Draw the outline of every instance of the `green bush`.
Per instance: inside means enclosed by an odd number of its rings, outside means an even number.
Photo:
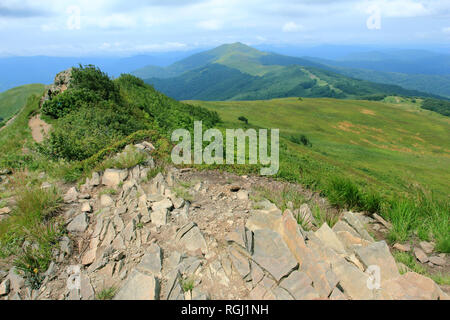
[[[101,97],[95,92],[85,88],[80,89],[68,90],[45,102],[43,105],[41,110],[43,114],[51,117],[56,119],[64,116],[73,111],[75,111],[86,105],[90,105],[95,104],[101,101]]]
[[[103,72],[98,68],[92,65],[88,65],[84,66],[81,65],[77,68],[72,68],[72,79],[70,85],[70,89],[85,89],[96,92],[103,100],[108,100],[119,101],[119,89],[115,83],[115,82],[111,80],[107,74]]]

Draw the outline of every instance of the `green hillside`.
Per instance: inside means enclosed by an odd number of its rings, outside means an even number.
[[[7,91],[0,94],[0,127],[10,118],[18,112],[25,104],[29,96],[36,94],[42,94],[44,90],[44,85],[40,84],[30,84],[11,89]]]
[[[336,67],[336,72],[340,73],[347,76],[359,79],[381,83],[398,85],[408,89],[422,91],[448,98],[450,98],[450,75],[439,75],[417,74],[409,74],[393,72],[387,72],[363,69],[346,68],[342,67]]]
[[[224,122],[224,127],[236,127],[244,125],[238,119],[241,115],[249,120],[250,126],[266,128],[280,128],[281,135],[285,138],[285,142],[301,155],[306,155],[321,164],[318,168],[327,165],[338,167],[340,171],[380,190],[389,190],[395,192],[409,192],[412,185],[420,186],[443,197],[448,197],[450,176],[450,120],[443,116],[421,109],[418,103],[414,104],[407,99],[389,98],[384,102],[375,102],[355,100],[315,99],[304,99],[288,98],[264,101],[222,102],[189,101],[190,104],[199,105],[218,112]],[[291,142],[292,137],[304,135],[312,142],[312,148],[299,146]],[[294,174],[300,175],[300,163]],[[326,172],[316,172],[316,176],[326,175]]]
[[[279,128],[281,136],[279,179],[300,183],[326,196],[331,204],[339,207],[365,211],[378,212],[393,225],[387,239],[393,243],[418,237],[423,240],[434,240],[442,252],[450,252],[450,203],[449,199],[450,163],[450,118],[420,108],[417,101],[395,97],[387,97],[384,102],[375,102],[355,100],[319,99],[300,99],[293,98],[258,101],[231,101],[223,102],[201,101],[189,101],[189,103],[217,111],[223,120],[222,128]]]
[[[208,100],[252,100],[291,97],[295,96],[310,97],[353,98],[364,98],[383,95],[430,96],[418,91],[404,89],[396,85],[388,85],[359,80],[345,76],[335,72],[329,67],[309,60],[270,53],[260,51],[240,43],[224,45],[212,50],[197,54],[176,63],[164,69],[151,67],[134,72],[143,78],[149,77],[145,82],[151,84],[158,90],[176,99],[183,100],[193,99]]]

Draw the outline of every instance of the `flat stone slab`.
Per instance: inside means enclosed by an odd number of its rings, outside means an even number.
[[[153,276],[147,275],[140,272],[134,269],[129,276],[127,280],[115,297],[114,300],[158,300],[160,292],[160,285],[158,279]]]
[[[334,250],[338,253],[345,253],[345,248],[344,246],[339,239],[332,229],[325,223],[324,223],[320,229],[315,232],[315,235],[321,240],[323,244]]]
[[[370,266],[379,266],[381,274],[381,279],[382,283],[387,280],[391,279],[396,278],[400,275],[398,268],[394,259],[390,252],[388,245],[384,240],[379,242],[373,243],[368,246],[362,248],[356,249],[356,255],[366,268]]]
[[[278,281],[298,266],[298,263],[287,246],[284,242],[279,234],[270,230],[265,229],[263,230],[256,230],[254,233],[254,249],[253,260],[260,266],[267,271]]]
[[[159,275],[161,271],[162,267],[162,252],[160,247],[156,244],[152,244],[149,248],[147,252],[143,257],[140,263],[137,267],[141,272],[155,275]]]
[[[192,223],[188,223],[188,224],[181,228],[178,232],[176,236],[176,242],[180,245],[184,247],[189,251],[196,251],[200,249],[204,254],[208,251],[206,242],[200,230],[196,224]]]
[[[84,232],[88,227],[88,218],[86,214],[86,213],[83,212],[77,216],[71,221],[67,227],[67,231],[72,232]]]
[[[319,298],[319,296],[312,286],[312,281],[306,273],[297,271],[293,271],[286,279],[281,282],[280,286],[288,291],[290,295],[294,297],[296,301],[297,300],[310,300],[314,299]]]

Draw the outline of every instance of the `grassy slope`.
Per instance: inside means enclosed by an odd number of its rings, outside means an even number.
[[[25,104],[29,96],[33,94],[42,94],[44,90],[44,85],[40,84],[31,84],[14,88],[0,94],[0,118],[8,119],[18,112]]]
[[[325,163],[341,168],[345,173],[357,179],[361,179],[381,190],[407,191],[411,185],[417,184],[444,197],[449,194],[450,169],[450,120],[435,113],[422,110],[417,106],[399,98],[391,99],[386,103],[378,102],[326,99],[305,99],[301,101],[295,98],[264,101],[220,102],[189,101],[190,103],[206,107],[219,113],[224,122],[224,127],[235,127],[243,125],[238,120],[239,115],[248,118],[251,126],[281,129],[281,135],[287,138],[294,134],[305,134],[311,141],[314,147],[308,148],[288,143],[299,154],[306,154],[318,162]]]

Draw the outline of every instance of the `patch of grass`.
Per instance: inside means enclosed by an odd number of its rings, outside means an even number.
[[[321,209],[319,205],[315,204],[312,208],[312,213],[317,223],[318,227],[322,226],[325,222],[331,229],[339,220],[339,216],[331,212],[324,210]]]
[[[159,173],[163,174],[164,176],[165,172],[165,169],[163,167],[159,167],[159,166],[157,167],[149,170],[149,171],[147,175],[147,180],[149,181],[156,177]]]
[[[263,198],[264,198],[270,201],[283,211],[287,209],[289,203],[292,203],[294,209],[299,208],[302,204],[306,202],[305,198],[295,187],[291,186],[286,186],[280,190],[273,190],[266,188],[262,187],[258,188],[255,188],[256,194],[252,196],[252,200],[257,202]]]
[[[108,168],[127,169],[132,168],[138,165],[145,163],[147,159],[147,155],[143,152],[139,150],[133,145],[129,145],[125,150],[114,157],[106,160],[98,167],[98,171],[103,171]]]
[[[118,191],[116,189],[110,188],[106,188],[104,189],[100,192],[100,196],[103,195],[117,195]]]
[[[181,198],[192,203],[194,199],[194,198],[190,192],[186,188],[181,185],[177,185],[179,186],[175,186],[173,189],[175,193],[178,198]]]
[[[192,277],[188,277],[188,278],[180,280],[181,282],[181,286],[184,292],[191,292],[195,287],[195,279]]]
[[[337,176],[332,178],[329,182],[326,192],[329,202],[333,205],[341,208],[354,209],[359,208],[362,198],[361,192],[358,187],[354,182],[347,178],[337,177]]]
[[[387,211],[385,215],[392,224],[392,229],[389,231],[388,238],[391,242],[403,242],[407,240],[412,234],[416,226],[417,222],[417,213],[414,202],[412,204],[412,200],[406,199],[399,199],[401,200],[392,201],[390,208]]]
[[[430,274],[425,267],[424,267],[417,262],[415,257],[410,253],[406,252],[402,252],[395,250],[393,253],[394,258],[398,263],[402,263],[408,267],[412,271],[430,278],[434,281],[439,285],[450,285],[450,275],[441,273],[435,274]],[[402,275],[407,272],[404,270],[399,270]]]
[[[116,294],[117,292],[117,288],[113,287],[109,287],[111,288],[106,288],[100,291],[96,296],[96,300],[112,300]]]
[[[430,278],[438,284],[441,285],[449,286],[450,284],[450,275],[448,274],[444,274],[440,273],[438,274],[430,275]]]
[[[14,190],[16,201],[16,205],[10,217],[0,222],[0,257],[5,258],[12,255],[15,256],[14,264],[26,279],[29,286],[35,289],[39,287],[42,280],[42,274],[47,270],[52,258],[52,250],[58,241],[62,234],[63,229],[63,224],[57,216],[62,203],[61,197],[59,193],[55,188],[43,189],[40,188],[40,183],[32,183],[23,173],[19,173],[14,176],[11,186]],[[22,246],[25,240],[29,245],[23,251]]]
[[[418,263],[417,262],[414,256],[413,256],[409,253],[405,252],[395,251],[393,253],[394,258],[398,263],[402,263],[405,265],[410,269],[415,272],[424,275],[426,275],[426,268],[425,268]]]
[[[7,204],[6,201],[2,200],[0,200],[0,209],[4,208],[4,206],[5,208]]]

